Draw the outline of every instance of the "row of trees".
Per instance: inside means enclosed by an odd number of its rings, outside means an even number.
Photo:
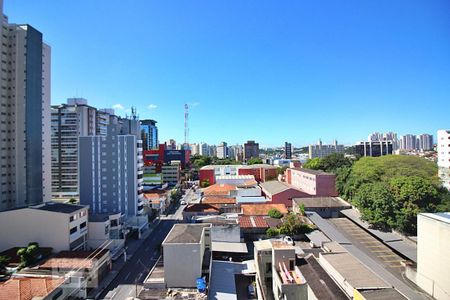
[[[191,161],[191,165],[197,168],[200,168],[207,165],[238,165],[242,163],[240,162],[229,158],[221,159],[214,157],[204,156],[196,154],[196,155],[191,156],[190,163]],[[248,165],[258,164],[262,164],[264,162],[259,158],[253,157],[255,158],[250,158],[247,162]]]
[[[395,229],[407,234],[416,234],[417,214],[423,212],[437,212],[450,210],[450,195],[448,191],[440,187],[436,164],[425,159],[413,156],[406,156],[392,155],[380,157],[364,157],[357,160],[348,159],[341,154],[334,154],[322,159],[309,160],[304,166],[315,169],[321,169],[328,172],[332,172],[337,175],[336,186],[338,191],[342,197],[350,202],[360,210],[363,219],[380,229]]]

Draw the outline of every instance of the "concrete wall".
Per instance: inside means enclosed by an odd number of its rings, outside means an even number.
[[[201,276],[202,268],[202,253],[200,244],[163,244],[164,266],[164,273],[166,286],[167,288],[174,287],[182,287],[191,288],[196,287],[196,279]]]
[[[279,204],[285,204],[287,208],[288,207],[292,207],[292,199],[298,197],[304,197],[304,193],[300,191],[293,189],[289,189],[283,192],[270,196],[272,203]]]
[[[65,251],[69,251],[69,215],[65,214],[57,214],[49,212],[32,209],[16,209],[18,210],[7,211],[0,213],[0,239],[0,251],[15,247],[27,246],[31,242],[38,242],[41,247],[52,247],[54,252]]]
[[[417,281],[418,285],[435,298],[438,299],[450,299],[450,279],[449,275],[450,265],[450,258],[449,254],[450,244],[450,223],[434,219],[427,214],[418,214],[418,228],[417,259],[417,273],[418,271]]]

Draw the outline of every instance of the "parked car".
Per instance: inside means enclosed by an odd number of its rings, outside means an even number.
[[[295,244],[293,240],[290,236],[286,236],[283,238],[283,242],[284,242],[290,245],[294,245]]]
[[[186,201],[183,200],[179,203],[182,205],[186,205],[187,204]]]

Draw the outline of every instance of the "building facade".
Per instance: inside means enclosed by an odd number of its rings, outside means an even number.
[[[3,15],[2,3],[0,3],[0,12],[2,19],[0,48],[2,53],[1,68],[1,76],[2,88],[0,102],[1,107],[0,124],[0,163],[2,171],[0,190],[0,211],[12,208],[38,204],[50,200],[50,160],[49,135],[50,117],[49,113],[50,101],[50,64],[51,54],[50,47],[44,43],[42,33],[29,25],[9,24],[7,17]]]
[[[410,151],[413,150],[418,150],[419,148],[419,144],[416,135],[408,134],[404,135],[403,135],[400,140],[400,150]]]
[[[252,158],[259,158],[259,144],[252,140],[248,140],[244,145],[244,150],[243,157],[244,161],[247,161]]]
[[[441,180],[443,186],[450,190],[450,130],[439,130],[437,137],[438,137],[437,146],[438,160],[439,176]]]
[[[113,213],[121,213],[128,217],[139,216],[143,211],[143,175],[142,142],[138,138],[136,134],[130,134],[133,130],[129,130],[135,126],[123,126],[122,120],[115,116],[111,116],[108,128],[108,134],[105,136],[85,136],[79,138],[79,174],[83,174],[80,178],[80,203],[89,205],[92,213],[96,214]]]
[[[427,134],[421,134],[418,139],[419,143],[419,150],[424,151],[428,151],[433,150],[433,135]]]
[[[88,217],[88,206],[75,205],[59,203],[47,202],[46,203],[26,208],[13,209],[8,211],[0,212],[0,227],[6,230],[0,230],[0,251],[14,247],[26,246],[31,242],[37,242],[42,247],[51,247],[55,251],[68,251],[85,250],[87,246]]]
[[[158,129],[156,125],[157,122],[155,120],[147,119],[145,120],[141,120],[141,126],[140,124],[141,132],[141,138],[143,145],[143,149],[144,151],[153,149],[157,148],[159,144],[158,141]]]
[[[315,145],[309,145],[309,159],[318,158],[322,158],[334,153],[344,153],[344,145],[339,145],[337,141],[338,140],[334,140],[332,144],[328,145],[324,145],[320,139],[319,143]]]
[[[225,142],[221,142],[217,147],[217,158],[222,159],[224,159],[228,157],[228,150],[227,143]]]
[[[355,154],[356,154],[362,157],[366,156],[377,157],[387,155],[389,155],[393,153],[393,146],[392,141],[379,141],[371,142],[367,141],[362,141],[355,145]]]
[[[303,192],[315,196],[334,197],[338,196],[336,188],[336,175],[318,170],[313,170],[301,168],[290,168],[286,170],[286,182],[291,185]]]
[[[447,271],[450,269],[450,257],[447,255],[450,248],[450,213],[446,213],[420,213],[417,218],[417,284],[435,299],[448,299],[450,294],[450,278]]]
[[[93,136],[97,134],[106,135],[106,127],[109,122],[109,114],[105,112],[98,114],[97,109],[88,105],[86,99],[80,98],[71,98],[67,100],[67,104],[55,105],[51,107],[51,151],[52,161],[51,165],[52,179],[52,199],[59,200],[79,199],[78,183],[78,140],[80,136]]]
[[[285,142],[285,146],[284,148],[285,154],[285,158],[287,159],[291,159],[292,157],[292,144],[287,142]]]

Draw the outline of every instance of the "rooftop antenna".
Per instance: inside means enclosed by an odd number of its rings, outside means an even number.
[[[189,112],[188,104],[185,104],[185,112],[184,135],[184,141],[185,149],[188,149],[189,145],[188,146],[189,140],[189,128],[188,124]]]

